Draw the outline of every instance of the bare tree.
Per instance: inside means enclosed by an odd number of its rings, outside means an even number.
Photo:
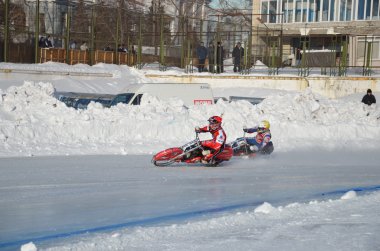
[[[85,5],[84,0],[79,0],[77,4],[73,10],[72,16],[71,35],[74,40],[85,41],[83,40],[88,40],[89,36],[90,24],[90,15],[88,12],[89,7]]]

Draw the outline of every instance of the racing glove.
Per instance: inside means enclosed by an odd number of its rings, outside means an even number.
[[[212,152],[209,150],[203,150],[202,153],[203,156],[206,156],[210,154]]]
[[[248,132],[248,128],[245,126],[243,126],[243,132]]]
[[[200,133],[201,132],[200,127],[196,126],[198,127],[195,127],[195,132]]]
[[[250,149],[252,152],[257,152],[259,150],[258,146],[254,145],[252,145],[251,144]]]

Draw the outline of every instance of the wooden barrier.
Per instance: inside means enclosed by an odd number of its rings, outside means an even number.
[[[40,63],[48,62],[49,61],[56,62],[60,62],[65,63],[66,61],[66,51],[65,49],[55,48],[41,48],[40,53]]]
[[[136,54],[121,52],[116,52],[110,51],[96,50],[94,54],[94,64],[101,63],[113,64],[133,66],[137,63],[137,56]],[[39,62],[42,63],[50,61],[55,62],[59,62],[66,63],[66,50],[61,48],[40,48],[39,53]],[[90,64],[90,53],[88,50],[84,51],[75,49],[70,49],[69,51],[68,64],[72,65],[80,63],[83,64]],[[150,61],[154,62],[158,60],[158,56],[149,55],[144,57],[145,59],[149,58],[149,62]]]
[[[117,52],[117,64],[120,65],[128,64],[128,59],[129,53],[123,52]]]
[[[117,64],[120,65],[125,65],[132,66],[136,64],[137,59],[137,55],[135,54],[128,53],[124,52],[117,52]]]
[[[89,53],[86,49],[85,51],[81,50],[69,50],[69,64],[72,65],[80,63],[85,64],[89,64]]]
[[[115,55],[113,51],[106,51],[96,50],[95,53],[95,64],[99,63],[103,63],[114,64],[114,55]]]
[[[10,42],[8,50],[8,62],[19,63],[35,63],[35,57],[34,59],[35,50],[34,46],[30,43],[27,42],[23,43],[14,43]],[[4,49],[4,44],[0,42],[0,59],[1,61],[4,57],[4,52],[3,47]]]

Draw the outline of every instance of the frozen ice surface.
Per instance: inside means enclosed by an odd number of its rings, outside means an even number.
[[[380,108],[375,105],[369,107],[361,103],[361,93],[335,100],[324,98],[307,89],[302,92],[255,88],[239,84],[239,80],[220,79],[220,83],[212,86],[215,97],[240,95],[266,98],[260,105],[253,105],[245,101],[219,102],[215,105],[184,108],[174,102],[160,101],[148,96],[143,105],[130,107],[122,105],[107,109],[92,103],[87,110],[77,110],[67,107],[52,96],[53,91],[117,93],[132,83],[153,82],[143,75],[149,73],[164,73],[148,68],[140,70],[124,66],[100,64],[91,67],[86,65],[69,66],[50,62],[45,64],[22,65],[0,63],[0,68],[63,73],[59,74],[0,73],[0,250],[21,250],[26,251],[45,250],[208,250],[300,250],[353,250],[378,251],[380,246],[380,164]],[[194,138],[194,126],[204,125],[209,116],[223,114],[223,126],[227,133],[229,142],[242,135],[242,126],[253,126],[264,118],[270,120],[275,150],[271,156],[256,159],[236,158],[215,168],[208,168],[201,165],[176,165],[159,168],[149,163],[153,154],[168,147],[180,146]],[[112,77],[89,76],[93,73],[106,75],[112,73]],[[172,68],[170,74],[184,74]],[[380,93],[374,89],[375,97]]]
[[[316,250],[346,250],[354,241],[357,248],[373,247],[380,242],[373,237],[380,232],[379,207],[380,193],[368,194],[379,189],[380,171],[380,156],[373,151],[331,152],[322,151],[308,152],[274,153],[270,156],[254,159],[238,158],[214,168],[197,165],[191,166],[177,165],[166,167],[154,167],[150,162],[151,155],[111,156],[78,156],[7,158],[1,160],[0,165],[2,172],[0,183],[1,202],[0,212],[2,223],[0,227],[0,244],[5,248],[12,242],[18,247],[31,241],[40,249],[63,250],[141,250],[187,250],[191,245],[196,250],[230,250],[234,247],[238,250],[258,250],[285,247],[301,250],[307,246],[309,242],[318,244]],[[345,193],[356,189],[360,195],[341,200]],[[266,209],[254,211],[256,207],[267,205]],[[330,242],[323,241],[328,235]]]

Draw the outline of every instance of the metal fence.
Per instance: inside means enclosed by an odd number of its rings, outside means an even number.
[[[310,50],[313,38],[301,35],[297,38],[284,36],[283,30],[270,28],[263,23],[252,25],[254,18],[259,20],[262,15],[221,13],[199,17],[182,14],[176,16],[165,13],[165,7],[152,5],[149,11],[145,11],[129,1],[117,1],[117,5],[102,1],[96,4],[82,0],[74,1],[65,0],[47,1],[19,1],[1,0],[0,5],[0,48],[0,61],[20,63],[38,63],[50,61],[72,64],[83,63],[92,65],[99,63],[124,64],[141,68],[147,63],[158,62],[162,71],[172,66],[183,68],[185,72],[192,72],[198,64],[196,50],[201,40],[209,49],[209,55],[206,61],[206,70],[216,73],[224,72],[223,67],[232,66],[232,61],[219,60],[229,58],[237,42],[241,42],[246,51],[240,60],[241,74],[248,74],[257,61],[268,66],[267,74],[272,75],[278,74],[283,67],[293,67],[302,76],[307,76],[313,67],[321,68],[321,74],[345,76],[349,65],[347,51],[347,40],[345,36],[336,36],[329,41],[331,51],[314,55]],[[362,74],[371,74],[371,56],[369,53]],[[294,51],[294,44],[298,44],[298,51]],[[87,46],[81,48],[82,43]]]

